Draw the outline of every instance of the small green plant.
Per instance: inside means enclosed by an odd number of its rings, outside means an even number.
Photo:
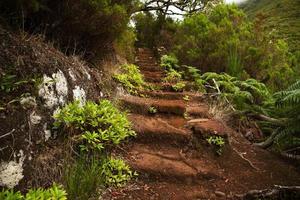
[[[161,57],[161,61],[160,66],[164,68],[165,70],[170,71],[173,69],[174,70],[178,69],[179,67],[178,63],[179,63],[178,59],[173,55],[164,55]]]
[[[149,113],[152,114],[156,114],[157,113],[157,109],[155,107],[151,106],[150,106],[148,110]]]
[[[20,193],[19,191],[15,192],[12,190],[2,190],[2,192],[0,192],[0,199],[7,200],[67,200],[67,195],[66,191],[62,188],[62,186],[54,184],[51,188],[45,189],[40,188],[36,189],[32,189],[28,191],[28,192],[25,196]]]
[[[183,116],[185,119],[189,119],[190,116],[189,116],[188,112],[185,112],[183,115]]]
[[[172,85],[172,89],[177,92],[183,91],[183,90],[186,85],[185,83],[181,81],[182,82],[179,82],[174,85]]]
[[[182,80],[182,75],[180,73],[173,69],[172,69],[167,72],[167,76],[163,79],[164,82],[171,83],[176,83]]]
[[[131,128],[131,123],[129,122],[125,113],[119,111],[110,101],[106,100],[102,100],[97,104],[89,100],[85,105],[82,105],[77,101],[70,103],[63,108],[59,113],[54,116],[57,121],[53,124],[57,127],[63,127],[69,130],[75,130],[80,132],[82,141],[81,150],[85,151],[96,150],[102,150],[108,145],[118,145],[122,141],[127,138],[131,136],[135,136],[135,132]]]
[[[137,94],[139,90],[142,90],[147,88],[147,84],[145,82],[142,74],[141,74],[139,69],[138,66],[132,64],[128,65],[122,65],[121,67],[122,73],[116,74],[114,76],[115,79],[122,84],[122,85],[126,90],[127,91],[132,94]]]
[[[95,194],[98,187],[104,184],[103,181],[103,177],[101,176],[102,168],[103,163],[105,158],[101,157],[91,156],[89,157],[83,154],[81,154],[79,158],[73,163],[67,165],[64,169],[64,177],[63,175],[65,187],[68,194],[69,199],[79,200],[84,199],[88,199],[94,194]]]
[[[123,160],[119,159],[109,158],[104,163],[102,167],[102,177],[103,175],[105,181],[105,185],[110,186],[118,186],[118,187],[122,186],[132,178],[135,176],[137,176],[137,173],[136,172],[132,172],[130,168]]]
[[[0,91],[8,93],[13,91],[17,89],[20,85],[28,83],[28,81],[26,80],[19,80],[18,82],[17,77],[16,75],[10,75],[6,74],[4,75],[0,78]]]
[[[205,140],[211,145],[215,145],[213,146],[217,147],[216,153],[219,155],[221,155],[223,151],[223,148],[225,144],[225,141],[223,137],[219,136],[211,136]]]
[[[183,98],[184,101],[190,101],[190,97],[187,95],[186,94]]]

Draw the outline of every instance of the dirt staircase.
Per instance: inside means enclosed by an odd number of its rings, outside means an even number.
[[[159,90],[144,92],[145,98],[135,96],[125,95],[120,99],[123,104],[130,112],[129,119],[133,122],[133,127],[137,133],[137,137],[119,151],[131,166],[131,167],[139,173],[138,179],[125,188],[113,190],[108,199],[177,200],[212,199],[236,199],[235,194],[240,194],[255,189],[264,189],[269,188],[276,184],[281,185],[300,185],[300,170],[290,165],[268,152],[254,147],[244,138],[221,122],[212,118],[209,112],[209,107],[202,94],[187,92],[172,92],[164,87]],[[136,62],[147,81],[163,87],[162,80],[165,74],[158,64],[152,51],[148,49],[138,49]],[[221,156],[216,155],[214,149],[206,142],[205,138],[212,135],[220,135],[228,140]],[[153,107],[158,111],[154,114],[149,113],[149,107]],[[185,95],[190,96],[189,101],[182,100]]]

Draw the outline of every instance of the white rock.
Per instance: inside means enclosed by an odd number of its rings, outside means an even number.
[[[70,76],[72,80],[72,81],[76,81],[76,77],[72,70],[70,68],[68,71]]]
[[[78,100],[80,103],[80,105],[84,105],[86,101],[86,94],[84,90],[78,86],[75,86],[75,89],[73,89],[73,96],[74,100]]]
[[[89,79],[87,80],[91,80],[91,76],[85,68],[83,66],[83,70],[86,75],[86,77]]]
[[[62,107],[65,103],[67,98],[68,92],[68,87],[67,80],[62,71],[59,70],[57,73],[53,73],[51,78],[46,75],[43,76],[43,82],[39,87],[39,96],[45,100],[46,107],[50,109],[54,107],[55,106],[62,105]]]
[[[40,123],[42,118],[41,116],[37,115],[35,111],[33,111],[30,115],[30,120],[31,124],[36,125]]]
[[[56,90],[59,100],[59,104],[64,106],[66,97],[68,94],[68,87],[67,80],[65,76],[62,71],[59,70],[58,72],[53,74],[52,76],[55,81],[56,86]]]
[[[20,101],[20,103],[24,108],[35,107],[37,106],[35,97],[30,96],[28,97],[22,97]]]
[[[24,177],[23,172],[23,165],[25,158],[24,154],[22,150],[21,149],[18,155],[19,158],[17,162],[16,157],[16,155],[14,161],[5,162],[1,162],[0,165],[0,186],[11,188],[13,188],[19,184],[20,180]]]
[[[44,133],[45,142],[48,141],[51,136],[51,131],[47,129],[47,123],[45,123],[43,127]]]
[[[46,107],[51,109],[53,107],[57,105],[58,105],[58,98],[56,97],[55,90],[55,84],[54,80],[46,75],[44,75],[43,78],[43,82],[39,87],[39,96],[45,100]]]

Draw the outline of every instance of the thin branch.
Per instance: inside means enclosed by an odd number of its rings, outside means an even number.
[[[258,171],[260,169],[255,166],[254,165],[250,160],[244,157],[244,155],[245,153],[238,152],[234,147],[233,150],[244,160],[248,162],[251,167]]]
[[[10,135],[15,132],[15,129],[12,129],[11,131],[5,134],[0,136],[0,140],[1,139],[5,137]]]

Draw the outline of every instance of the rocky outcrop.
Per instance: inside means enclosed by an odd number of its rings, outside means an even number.
[[[51,182],[58,179],[57,174],[61,167],[62,163],[62,159],[63,137],[52,126],[53,120],[53,116],[59,109],[70,101],[79,100],[83,105],[88,99],[96,101],[104,96],[100,86],[102,79],[102,75],[101,71],[95,68],[91,68],[77,57],[68,57],[50,45],[45,43],[40,37],[23,34],[14,34],[0,27],[0,70],[1,84],[5,83],[6,77],[12,76],[13,80],[7,83],[14,87],[12,91],[5,91],[2,87],[1,92],[0,106],[1,108],[0,115],[0,187],[13,188],[17,186],[23,189],[34,186],[44,186],[51,185]]]

